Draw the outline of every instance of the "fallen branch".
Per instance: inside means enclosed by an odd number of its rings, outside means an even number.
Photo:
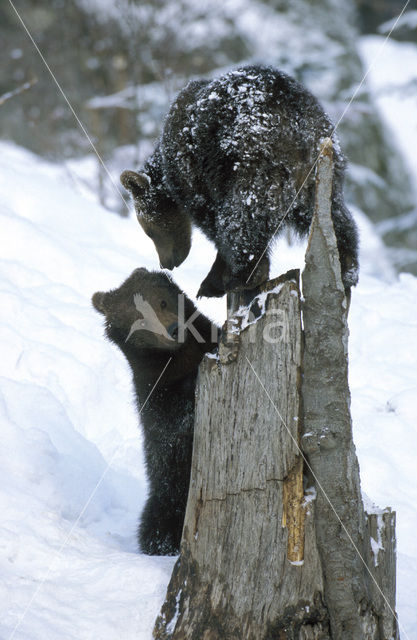
[[[2,106],[5,102],[14,97],[28,90],[35,85],[39,79],[35,78],[25,83],[19,87],[0,96],[0,106]]]

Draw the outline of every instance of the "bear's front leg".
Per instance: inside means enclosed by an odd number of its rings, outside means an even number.
[[[201,284],[196,298],[205,297],[221,297],[225,294],[225,290],[223,282],[224,277],[224,273],[227,268],[226,263],[218,251],[215,260],[208,274]]]
[[[248,262],[248,264],[241,268],[232,270],[228,267],[225,269],[223,277],[223,285],[226,291],[253,289],[267,281],[269,277],[269,271],[270,265],[268,256],[266,254],[260,258],[254,258]]]

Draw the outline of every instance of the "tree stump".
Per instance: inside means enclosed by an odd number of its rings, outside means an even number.
[[[305,302],[301,302],[298,272],[293,271],[266,284],[261,291],[234,293],[228,300],[228,317],[217,357],[206,356],[200,367],[197,386],[194,446],[190,487],[179,559],[174,567],[165,602],[153,629],[155,640],[348,640],[390,640],[398,637],[395,613],[395,518],[389,510],[366,515],[360,493],[359,469],[352,440],[347,373],[347,304],[342,284],[336,244],[330,214],[331,174],[331,146],[326,142],[318,168],[315,215],[306,256],[303,286]]]
[[[308,459],[308,468],[317,489],[315,518],[318,548],[322,562],[326,604],[329,612],[333,638],[350,638],[389,639],[398,637],[395,608],[395,544],[391,538],[385,540],[383,564],[377,576],[371,559],[369,527],[361,498],[359,468],[352,437],[348,375],[348,337],[347,316],[348,306],[342,282],[338,252],[331,216],[332,164],[332,144],[325,143],[322,147],[316,183],[315,213],[306,254],[306,264],[303,274],[303,313],[305,348],[303,360],[303,379],[304,433],[302,439],[302,448]],[[381,531],[377,534],[385,537],[393,528],[393,515],[387,510],[381,521]]]

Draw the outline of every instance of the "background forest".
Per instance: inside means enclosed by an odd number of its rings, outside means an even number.
[[[73,108],[92,138],[99,153],[117,180],[121,169],[140,164],[149,153],[161,127],[168,105],[179,89],[192,77],[213,76],[237,64],[253,61],[272,64],[290,73],[318,96],[335,122],[339,120],[367,70],[368,62],[366,50],[373,42],[360,40],[359,34],[387,34],[405,4],[396,0],[384,1],[358,0],[357,4],[335,0],[322,0],[318,2],[275,0],[208,0],[203,6],[193,0],[155,0],[148,2],[121,0],[79,0],[75,2],[22,0],[17,8]],[[399,98],[415,96],[416,77],[402,78],[399,71],[394,85],[380,88],[374,96],[367,78],[337,128],[350,163],[348,198],[376,224],[387,245],[394,248],[390,257],[397,267],[417,273],[417,216],[410,176],[395,139],[378,111],[378,98],[389,90]],[[3,45],[3,63],[0,74],[0,95],[36,78],[36,85],[16,99],[7,101],[2,107],[2,135],[45,157],[58,161],[92,154],[91,146],[60,93],[11,6],[6,1],[0,9],[0,34]],[[80,175],[105,206],[126,216],[126,208],[103,168],[99,166],[86,177],[85,168]],[[395,28],[389,42],[416,42],[417,13],[409,10]]]
[[[156,251],[140,229],[118,178],[122,169],[138,167],[152,150],[171,99],[190,78],[215,76],[239,64],[253,62],[272,64],[295,76],[319,98],[335,123],[348,160],[347,199],[361,230],[361,276],[350,307],[350,379],[354,432],[364,493],[381,507],[392,506],[397,512],[398,566],[398,608],[402,638],[417,640],[417,484],[415,480],[417,359],[417,6],[411,1],[397,22],[405,3],[397,0],[198,0],[9,0],[0,4],[0,215],[1,219],[0,304],[0,421],[2,429],[0,507],[0,637],[9,640],[90,640],[150,640],[153,623],[164,598],[174,559],[148,557],[137,554],[135,532],[138,515],[147,494],[140,435],[127,364],[103,338],[103,328],[90,303],[92,292],[118,286],[136,266],[158,269]],[[213,246],[196,231],[190,257],[172,276],[192,298],[214,258]],[[281,238],[274,253],[272,277],[303,263],[304,249],[291,238]],[[198,307],[221,324],[225,317],[225,300],[203,301]],[[12,96],[27,82],[32,86]],[[34,43],[51,69],[49,73]]]

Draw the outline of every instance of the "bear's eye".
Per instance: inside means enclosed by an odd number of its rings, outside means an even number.
[[[161,309],[165,309],[167,305],[166,301],[164,300],[162,300],[160,304]]]

